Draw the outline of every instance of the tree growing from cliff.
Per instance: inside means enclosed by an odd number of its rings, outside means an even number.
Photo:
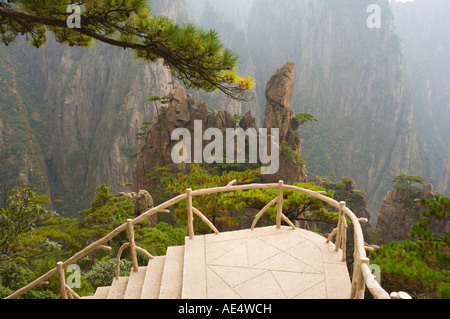
[[[297,113],[294,118],[298,125],[300,126],[306,123],[311,122],[318,122],[318,120],[312,115],[308,113]]]
[[[221,43],[219,36],[214,30],[207,31],[195,27],[191,24],[178,25],[168,18],[152,15],[148,0],[85,0],[75,1],[53,0],[44,1],[0,0],[0,41],[7,45],[14,41],[20,35],[24,35],[36,48],[46,45],[48,30],[52,33],[57,42],[73,46],[93,47],[95,40],[134,52],[137,58],[150,62],[162,59],[165,66],[171,69],[173,75],[181,79],[186,87],[211,91],[220,90],[233,99],[250,101],[253,97],[251,90],[255,83],[249,78],[244,78],[234,75],[239,58]],[[70,4],[79,9],[78,15],[79,25],[71,26],[68,22],[74,14]]]
[[[439,297],[445,299],[450,299],[450,233],[438,234],[431,229],[432,220],[443,221],[448,220],[448,215],[450,211],[450,198],[438,195],[434,199],[427,199],[424,198],[420,200],[420,205],[428,209],[423,214],[424,218],[417,222],[412,228],[410,235],[415,240],[409,240],[401,242],[392,242],[375,251],[370,254],[371,262],[380,266],[382,270],[382,286],[386,289],[391,289],[397,291],[401,290],[406,291],[416,298]]]
[[[422,177],[417,175],[413,175],[403,174],[398,176],[391,182],[395,183],[394,187],[395,189],[404,188],[409,188],[407,189],[413,188],[415,184],[424,184],[426,180]]]

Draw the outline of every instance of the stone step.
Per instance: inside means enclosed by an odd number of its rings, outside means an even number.
[[[130,274],[128,282],[125,293],[123,299],[140,299],[142,290],[143,288],[144,282],[147,272],[147,267],[139,267],[137,272],[136,270],[136,272],[132,270]]]
[[[95,294],[94,295],[94,299],[107,299],[108,295],[109,292],[111,287],[109,286],[105,287],[98,287]]]
[[[165,262],[165,256],[160,256],[150,260],[149,261],[143,287],[141,294],[140,299],[158,299],[160,294],[161,283],[163,275],[164,268]]]
[[[110,289],[108,294],[107,299],[123,299],[128,285],[129,277],[119,277],[118,279],[114,278]]]
[[[81,297],[81,299],[106,299],[109,291],[110,290],[110,286],[106,287],[98,287],[94,295],[90,296]]]
[[[178,246],[176,247],[168,247],[167,254],[165,260],[164,269],[159,297],[159,299],[181,299],[182,288],[184,257],[184,246]]]
[[[196,236],[191,240],[188,236],[185,240],[184,264],[183,271],[182,299],[207,299],[206,269],[205,254],[205,236]]]

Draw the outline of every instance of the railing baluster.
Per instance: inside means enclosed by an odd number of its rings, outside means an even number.
[[[58,262],[56,265],[58,274],[59,276],[60,288],[61,298],[64,299],[68,299],[68,293],[67,295],[65,276],[64,271],[63,262]]]
[[[214,231],[214,233],[219,234],[219,232],[215,226],[196,208],[194,206],[192,209],[195,214],[200,217],[203,222],[207,224],[210,228],[210,229]]]
[[[278,229],[281,228],[282,213],[283,203],[283,181],[279,181],[278,185],[278,194],[277,209],[276,226]]]
[[[362,265],[363,263],[367,265],[368,266],[370,262],[371,261],[367,258],[363,258],[360,262],[358,267],[358,271],[356,287],[356,299],[364,299],[365,287],[364,272],[363,274]]]
[[[339,212],[338,223],[336,239],[335,246],[335,251],[338,252],[341,245],[342,231],[342,222],[343,212],[342,208],[345,206],[345,202],[340,202],[339,205]]]
[[[132,262],[134,271],[137,272],[139,269],[137,258],[136,248],[134,236],[134,231],[133,222],[130,218],[127,222],[127,226],[129,235],[129,241],[131,253]]]
[[[255,230],[253,229],[255,228],[257,223],[263,214],[273,205],[278,201],[278,197],[276,197],[270,202],[256,215],[251,227],[251,230]]]
[[[195,233],[194,235],[193,216],[193,212],[192,193],[192,189],[188,189],[186,190],[187,196],[187,205],[188,223],[188,227],[189,235],[190,239],[194,239]]]
[[[347,229],[348,227],[344,211],[344,209],[346,206],[346,202],[342,201],[340,203],[339,214],[341,222],[341,232],[340,236],[341,236],[340,242],[340,246],[342,250],[342,262],[346,261],[346,255],[347,235]]]
[[[351,294],[350,299],[354,299],[356,296],[356,288],[358,275],[360,264],[360,260],[358,248],[358,245],[355,244],[353,255],[353,270],[351,284]],[[355,230],[354,235],[354,243],[356,243],[357,238],[357,234]]]

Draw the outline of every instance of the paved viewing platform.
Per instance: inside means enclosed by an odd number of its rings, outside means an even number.
[[[111,287],[102,287],[98,289],[95,296],[87,298],[112,299],[320,299],[346,299],[350,297],[351,283],[346,263],[341,261],[343,251],[334,252],[335,244],[327,243],[325,238],[313,232],[297,228],[285,227],[278,229],[274,226],[268,227],[196,236],[192,239],[186,238],[185,246],[169,247],[166,256],[151,259],[147,267],[140,267],[139,272],[132,272],[130,277],[115,278]]]

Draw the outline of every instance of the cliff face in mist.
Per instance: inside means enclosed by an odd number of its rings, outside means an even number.
[[[450,2],[445,0],[415,0],[414,3],[397,3],[393,6],[394,10],[397,32],[402,40],[402,49],[404,57],[406,87],[411,91],[414,105],[414,118],[417,129],[422,138],[424,147],[432,156],[433,171],[432,180],[438,191],[448,196],[450,189],[450,55],[450,22],[448,18],[450,11]]]
[[[111,185],[114,192],[126,190],[125,184],[132,182],[134,162],[131,158],[137,147],[136,135],[143,121],[154,119],[155,107],[146,100],[150,95],[165,95],[169,90],[170,72],[160,64],[149,64],[135,61],[130,53],[98,42],[94,49],[70,47],[50,41],[48,46],[40,49],[31,48],[20,42],[7,48],[1,45],[0,76],[0,113],[0,156],[3,161],[0,170],[5,179],[19,183],[26,183],[51,196],[55,210],[73,213],[88,206],[97,186],[103,183]],[[185,1],[154,1],[153,13],[166,15],[181,22],[189,18]]]
[[[234,27],[242,30],[246,30],[248,26],[248,21],[250,10],[251,12],[254,0],[229,0],[225,1],[221,0],[186,0],[188,8],[190,13],[191,19],[197,23],[202,24],[205,16],[210,14],[210,9],[212,8],[224,17],[216,22],[221,23],[224,18],[234,25]]]
[[[257,78],[265,78],[275,71],[279,62],[289,59],[296,63],[297,69],[292,106],[295,112],[309,112],[320,121],[300,128],[300,137],[304,139],[303,152],[309,159],[307,166],[310,172],[324,177],[332,173],[339,177],[349,176],[355,180],[358,187],[367,193],[370,211],[377,215],[383,197],[391,186],[392,178],[404,172],[425,176],[429,175],[428,164],[413,126],[413,106],[411,96],[404,87],[402,55],[399,38],[395,32],[393,17],[387,1],[327,1],[262,0],[255,2],[250,14],[248,34],[253,60],[256,66]],[[368,18],[367,7],[376,2],[381,8],[381,29],[369,29],[366,22]]]

